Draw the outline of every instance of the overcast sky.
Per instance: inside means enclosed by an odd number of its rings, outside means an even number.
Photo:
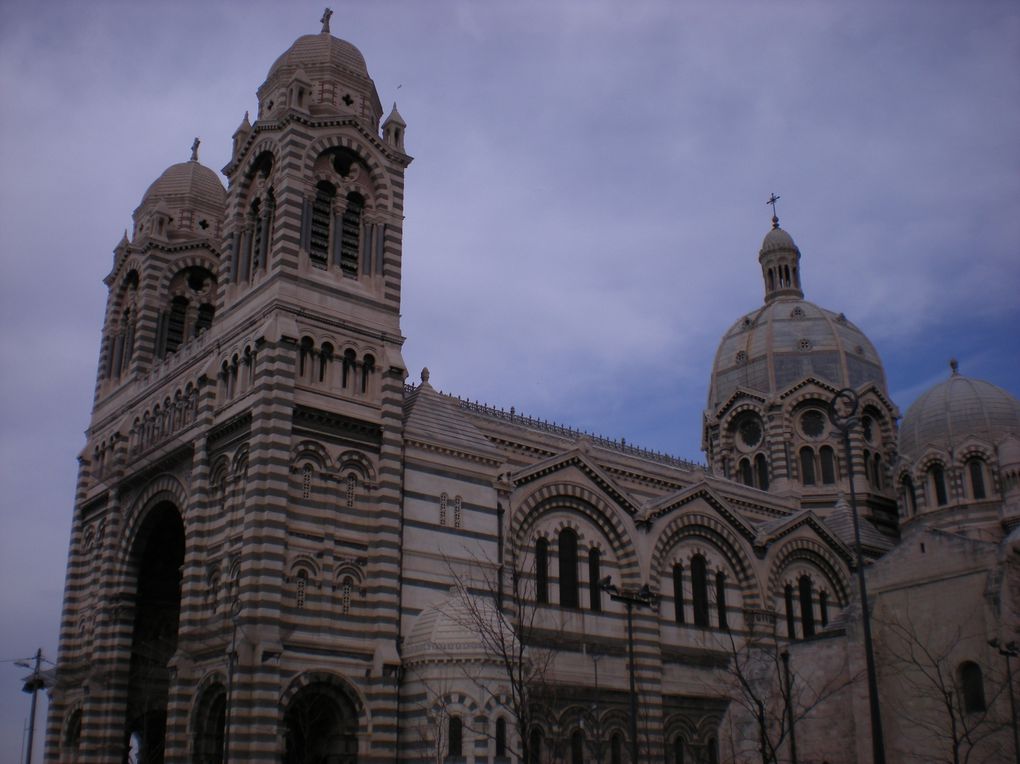
[[[436,2],[378,0],[335,3],[331,30],[361,49],[386,108],[396,99],[407,126],[406,148],[416,158],[407,173],[402,328],[411,380],[429,365],[433,385],[444,390],[700,461],[700,421],[716,344],[731,323],[762,302],[757,252],[769,225],[768,194],[780,194],[779,216],[800,247],[806,299],[845,314],[869,335],[885,362],[890,393],[902,412],[925,389],[948,375],[948,358],[958,356],[962,371],[1020,393],[1020,2],[816,2]],[[14,2],[0,2],[0,349],[3,359],[0,439],[0,660],[28,656],[40,645],[54,659],[78,453],[85,442],[112,251],[147,187],[167,166],[187,159],[193,137],[202,137],[200,161],[217,170],[229,160],[231,137],[273,61],[301,34],[318,32],[322,1]],[[21,670],[0,662],[0,764],[16,762],[29,699],[19,692]]]

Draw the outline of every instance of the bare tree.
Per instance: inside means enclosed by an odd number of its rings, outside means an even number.
[[[496,667],[501,681],[494,685],[476,664],[463,664],[464,673],[487,695],[500,703],[505,696],[515,730],[520,760],[527,763],[537,760],[537,751],[533,751],[530,733],[543,718],[542,709],[554,703],[559,689],[549,681],[550,671],[563,636],[560,631],[543,627],[540,616],[542,608],[537,601],[533,574],[525,569],[526,559],[513,535],[509,539],[500,562],[474,560],[467,571],[452,561],[447,562],[456,594],[455,605],[449,614],[453,620],[476,635],[489,665]]]
[[[916,623],[908,608],[879,621],[882,632],[880,666],[886,688],[896,687],[899,702],[884,704],[898,719],[919,734],[917,738],[900,742],[902,756],[920,761],[942,761],[954,764],[973,764],[1005,760],[1011,752],[1005,732],[1009,721],[1005,702],[998,702],[1008,689],[1004,678],[963,658],[969,645],[983,649],[985,642],[982,618],[959,618],[955,624]],[[969,663],[976,670],[971,679],[961,675],[961,668]],[[924,749],[919,751],[916,740],[923,741]]]
[[[765,764],[775,764],[780,761],[780,751],[793,745],[791,732],[803,721],[817,714],[826,702],[834,699],[857,679],[848,673],[845,653],[839,665],[820,671],[815,664],[812,671],[802,670],[790,660],[789,645],[775,635],[774,618],[752,618],[752,630],[738,635],[731,631],[720,637],[720,646],[727,650],[729,657],[723,680],[723,687],[732,704],[742,712],[745,722],[744,726],[733,718],[742,715],[731,708],[727,732],[735,762],[755,758]],[[747,730],[747,719],[753,730]]]

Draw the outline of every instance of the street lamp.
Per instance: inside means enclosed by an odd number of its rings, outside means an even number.
[[[639,752],[637,728],[637,697],[635,667],[633,625],[633,607],[647,607],[651,609],[655,607],[655,596],[646,583],[638,592],[632,592],[620,591],[612,582],[611,576],[607,576],[599,582],[600,588],[608,594],[611,600],[624,603],[626,607],[629,661],[630,701],[630,728],[632,764],[639,762]]]
[[[870,617],[866,585],[854,480],[850,438],[850,432],[859,422],[857,415],[859,400],[857,394],[850,388],[843,388],[834,395],[828,406],[828,416],[832,424],[842,432],[850,493],[851,512],[853,523],[857,576],[862,612],[862,623],[865,646],[874,764],[885,764],[885,759],[874,653],[871,634]]]
[[[994,638],[987,643],[992,647],[997,649],[1000,655],[1004,656],[1006,664],[1007,683],[1009,691],[1013,738],[1016,763],[1020,764],[1020,734],[1018,734],[1018,726],[1014,692],[1013,688],[1010,658],[1020,656],[1020,648],[1015,641],[1002,644],[998,638]]]

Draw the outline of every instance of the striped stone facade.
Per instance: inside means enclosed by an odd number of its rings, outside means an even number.
[[[93,411],[76,490],[58,661],[47,729],[48,762],[435,762],[517,764],[526,745],[534,762],[631,762],[631,648],[640,761],[706,762],[754,760],[762,739],[754,719],[737,701],[742,679],[778,698],[778,674],[733,673],[734,660],[791,653],[799,680],[834,690],[810,709],[816,724],[799,732],[800,761],[856,762],[867,756],[867,700],[861,690],[851,553],[850,468],[840,451],[825,462],[830,433],[813,434],[805,417],[822,409],[839,384],[812,370],[790,384],[774,382],[791,361],[775,349],[753,358],[755,321],[797,341],[802,323],[816,321],[814,343],[851,336],[844,319],[802,302],[800,292],[769,298],[769,315],[747,316],[727,334],[717,365],[732,383],[705,412],[707,467],[440,393],[423,370],[420,384],[409,385],[401,353],[400,302],[406,125],[395,107],[386,119],[360,52],[325,31],[299,38],[273,65],[258,93],[259,112],[235,131],[226,187],[196,159],[170,167],[148,190],[114,256]],[[856,386],[874,429],[854,435],[851,452],[868,556],[880,557],[895,540],[896,412],[879,371]],[[742,370],[749,357],[771,376],[752,385]],[[631,613],[612,593],[631,595],[648,594]],[[897,592],[897,570],[885,565],[880,581]],[[900,550],[915,573],[926,563],[921,554]]]

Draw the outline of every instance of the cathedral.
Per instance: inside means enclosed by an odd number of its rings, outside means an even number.
[[[725,330],[714,359],[702,428],[703,465],[442,393],[403,363],[400,317],[407,126],[395,106],[386,114],[359,49],[330,33],[328,10],[321,32],[300,37],[273,63],[257,92],[258,113],[241,121],[223,177],[192,158],[167,168],[144,193],[105,280],[108,290],[93,409],[76,485],[57,669],[47,727],[47,762],[452,762],[465,764],[533,762],[868,762],[873,754],[854,530],[857,509],[873,619],[886,760],[931,761],[965,751],[988,760],[1014,755],[1013,682],[1003,677],[1020,635],[1020,400],[954,368],[902,415],[890,397],[877,348],[846,316],[806,301],[801,284],[801,251],[774,215],[758,251],[765,299]],[[848,388],[858,404],[847,446],[830,418],[830,401]]]

